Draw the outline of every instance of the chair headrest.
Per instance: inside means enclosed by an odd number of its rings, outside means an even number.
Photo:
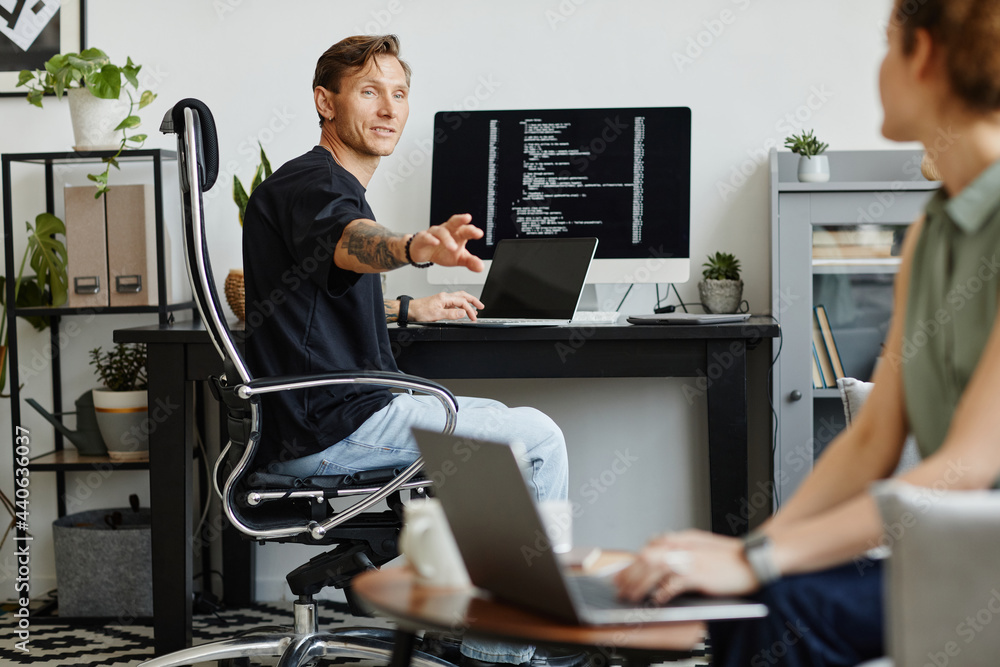
[[[213,187],[218,177],[219,165],[219,153],[215,122],[211,112],[205,104],[199,100],[192,98],[187,98],[176,103],[165,115],[159,130],[164,133],[174,133],[179,135],[184,132],[184,109],[189,108],[195,113],[196,131],[201,136],[198,142],[199,152],[197,157],[202,191],[208,191]]]

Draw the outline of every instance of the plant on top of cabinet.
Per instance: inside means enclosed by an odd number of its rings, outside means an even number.
[[[797,175],[800,182],[827,182],[830,178],[830,171],[828,157],[822,154],[830,146],[820,141],[814,134],[813,129],[798,135],[793,134],[785,140],[785,146],[800,156]]]

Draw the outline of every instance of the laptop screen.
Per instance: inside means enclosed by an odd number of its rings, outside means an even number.
[[[478,315],[489,318],[533,318],[572,319],[578,305],[597,243],[597,238],[552,238],[548,239],[510,239],[501,241],[497,246],[490,271],[483,289],[481,300],[485,307]]]

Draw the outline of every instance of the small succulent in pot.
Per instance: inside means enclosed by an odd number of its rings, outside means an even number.
[[[723,280],[740,281],[740,261],[733,254],[720,252],[716,252],[715,255],[709,255],[708,260],[703,265],[703,278],[706,280]]]
[[[813,130],[796,135],[792,135],[786,139],[785,146],[795,153],[800,155],[797,173],[798,181],[803,182],[826,182],[830,180],[830,167],[828,157],[823,154],[829,145],[819,140],[814,134]]]
[[[814,130],[809,130],[808,132],[804,131],[799,135],[792,135],[785,139],[785,147],[789,148],[792,152],[805,157],[812,157],[820,155],[830,146],[820,141],[814,134]]]
[[[702,304],[709,313],[734,313],[738,311],[742,297],[743,282],[740,277],[740,261],[731,253],[717,252],[713,255],[709,255],[703,266],[703,279],[698,286]]]

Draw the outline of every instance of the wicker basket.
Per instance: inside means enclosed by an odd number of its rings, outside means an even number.
[[[244,271],[241,269],[231,269],[225,281],[224,286],[225,295],[228,303],[233,312],[240,322],[245,319],[245,300]]]

